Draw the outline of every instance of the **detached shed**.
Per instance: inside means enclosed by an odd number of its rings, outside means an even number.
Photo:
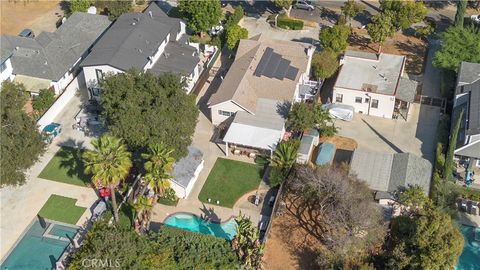
[[[307,164],[310,159],[312,153],[315,146],[317,146],[319,142],[319,132],[315,129],[308,129],[304,131],[304,132],[301,140],[296,162],[299,163],[303,164]]]
[[[177,197],[182,198],[186,198],[191,191],[204,165],[203,153],[199,149],[194,147],[190,145],[188,148],[188,155],[184,157],[178,161],[173,165],[173,177],[171,181],[170,180],[171,187],[175,192]]]

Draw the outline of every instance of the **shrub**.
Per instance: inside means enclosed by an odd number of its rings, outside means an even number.
[[[32,102],[32,106],[35,110],[39,111],[43,111],[46,110],[52,106],[56,99],[55,94],[53,90],[46,89],[42,89],[41,91],[40,89],[39,96]]]
[[[462,198],[469,199],[475,201],[480,201],[480,191],[471,189],[472,188],[465,187],[461,187],[460,189],[459,187],[460,194]]]
[[[277,26],[283,29],[298,30],[299,30],[303,29],[304,23],[303,21],[289,18],[284,16],[278,16],[277,21]]]
[[[334,75],[339,65],[339,63],[337,59],[337,55],[332,51],[327,49],[322,51],[321,53],[314,53],[312,61],[312,72],[315,79],[324,79],[329,78]]]
[[[234,13],[229,16],[226,23],[226,28],[230,27],[230,26],[238,24],[243,17],[244,15],[244,10],[241,6],[237,6],[234,11]]]
[[[227,47],[231,50],[233,50],[237,45],[240,40],[240,39],[244,39],[248,38],[248,30],[237,25],[233,25],[227,29],[226,32],[226,41]]]

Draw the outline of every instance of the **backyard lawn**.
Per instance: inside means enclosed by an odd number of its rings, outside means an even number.
[[[233,207],[236,201],[243,195],[258,188],[262,178],[263,167],[255,164],[251,164],[243,162],[226,159],[218,158],[207,179],[199,195],[200,201],[207,203],[209,198],[211,199],[211,204],[216,204],[217,199],[220,206]]]
[[[38,177],[54,181],[81,186],[88,186],[90,183],[90,177],[84,173],[84,166],[81,157],[83,150],[69,147],[61,147],[59,151],[55,155],[39,175]]]
[[[39,212],[38,215],[45,218],[53,220],[70,224],[76,224],[87,208],[76,206],[75,204],[77,200],[70,198],[57,195],[51,195],[47,201]]]

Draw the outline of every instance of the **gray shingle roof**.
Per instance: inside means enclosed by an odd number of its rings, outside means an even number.
[[[480,80],[478,80],[473,83],[463,87],[464,91],[469,93],[468,107],[468,117],[467,134],[470,135],[480,134]]]
[[[186,44],[174,41],[170,41],[167,45],[164,52],[158,60],[150,70],[152,72],[158,74],[166,72],[172,72],[186,75],[190,75],[200,60],[197,52],[195,48]]]
[[[180,27],[180,19],[168,17],[154,2],[142,13],[126,13],[121,15],[106,32],[93,48],[91,52],[86,59],[82,62],[81,66],[109,65],[124,71],[132,68],[143,69],[149,60],[149,57],[155,54],[161,43],[165,41],[169,33],[170,35],[170,40],[175,40]]]
[[[174,163],[172,177],[173,175],[173,181],[183,187],[186,188],[194,176],[196,171],[198,167],[203,161],[203,153],[198,149],[190,145],[188,148],[188,155],[182,158],[178,161]]]
[[[13,73],[18,74],[58,81],[92,45],[111,23],[106,16],[75,12],[53,33],[43,32],[34,39],[14,36],[2,36],[1,40],[2,46],[2,59],[3,57],[3,51],[11,50],[13,52],[12,59]]]
[[[371,152],[357,149],[354,153],[350,167],[350,173],[357,176],[361,180],[366,182],[371,189],[379,191],[394,192],[400,189],[406,188],[411,185],[418,185],[422,187],[425,193],[429,194],[430,185],[430,181],[432,170],[432,165],[428,160],[421,158],[409,153],[400,153],[392,154]]]
[[[396,98],[397,98],[403,101],[410,102],[414,102],[416,93],[417,85],[418,84],[416,81],[410,80],[406,78],[400,78],[399,86],[398,87],[396,93]]]
[[[469,84],[480,79],[480,64],[478,63],[462,62],[459,68],[458,75],[458,83],[459,85],[464,84]]]
[[[455,150],[455,154],[461,156],[470,157],[480,159],[480,140],[472,143],[468,144],[463,147],[459,148],[460,149]]]

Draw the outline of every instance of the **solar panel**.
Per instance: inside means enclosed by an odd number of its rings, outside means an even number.
[[[280,55],[276,53],[272,53],[267,65],[263,72],[263,75],[268,76],[266,77],[272,78],[282,58],[281,55]]]
[[[273,49],[269,47],[267,47],[259,62],[255,71],[254,74],[259,77],[262,75],[265,68],[273,52]]]
[[[299,70],[300,69],[290,66],[289,67],[286,74],[286,78],[290,79],[291,80],[295,80],[296,77]]]
[[[288,60],[282,58],[275,72],[274,77],[280,80],[282,80],[284,79],[291,62]]]

